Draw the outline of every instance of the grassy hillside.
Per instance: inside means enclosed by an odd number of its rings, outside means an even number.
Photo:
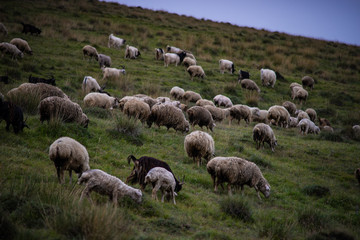
[[[26,55],[21,60],[13,61],[7,56],[0,58],[0,75],[9,75],[10,84],[0,83],[0,92],[5,95],[9,90],[27,81],[30,74],[43,77],[54,76],[58,86],[74,101],[83,106],[81,88],[82,79],[87,75],[95,77],[113,95],[119,97],[142,93],[153,97],[168,96],[173,85],[198,92],[208,100],[219,94],[227,95],[236,104],[246,104],[265,109],[290,99],[289,84],[301,81],[302,76],[311,75],[316,81],[315,88],[310,92],[306,104],[296,104],[301,109],[314,108],[319,116],[329,119],[335,129],[334,133],[304,136],[298,135],[298,130],[273,127],[278,143],[275,154],[268,147],[258,152],[252,139],[252,130],[255,123],[229,126],[227,121],[216,125],[213,134],[217,156],[238,156],[256,162],[271,185],[271,195],[269,199],[258,200],[254,189],[246,187],[244,197],[237,190],[231,198],[224,189],[214,194],[211,179],[204,165],[198,168],[184,152],[183,142],[186,135],[164,128],[148,128],[128,119],[118,110],[110,111],[93,108],[82,108],[91,120],[87,130],[75,124],[55,122],[41,124],[34,104],[30,100],[24,108],[29,128],[19,135],[6,131],[4,121],[0,123],[0,239],[222,239],[302,239],[318,237],[338,231],[360,239],[359,186],[354,177],[354,170],[359,167],[360,148],[351,131],[351,126],[360,123],[360,48],[335,42],[330,42],[191,18],[159,11],[154,12],[140,8],[129,8],[118,4],[93,1],[0,1],[0,21],[8,28],[9,36],[0,36],[1,42],[17,37],[27,40],[35,53],[31,56]],[[75,184],[58,185],[54,166],[48,156],[49,145],[61,136],[69,136],[83,144],[89,152],[91,168],[98,168],[125,180],[132,170],[126,159],[130,153],[137,157],[148,155],[168,162],[177,177],[185,176],[186,183],[176,199],[177,204],[155,202],[151,198],[151,187],[146,187],[143,203],[139,206],[125,197],[115,209],[106,197],[93,193],[94,205],[86,200],[78,202],[83,187]],[[163,62],[154,60],[154,47],[164,47],[169,44],[191,51],[206,73],[206,78],[191,81],[183,66],[164,68]],[[111,56],[114,67],[126,66],[127,75],[119,81],[102,81],[102,73],[97,62],[83,60],[82,47],[87,44],[97,47],[98,52]],[[236,67],[250,72],[251,78],[262,88],[259,97],[240,88],[235,75],[218,73],[218,61],[222,58],[232,60]],[[124,59],[124,50],[107,49],[107,39],[110,32],[123,38],[131,45],[139,48],[142,56],[135,60]],[[274,89],[261,87],[260,68],[271,68],[281,73],[286,79],[277,81]],[[31,23],[43,29],[40,36],[22,35],[20,22]]]

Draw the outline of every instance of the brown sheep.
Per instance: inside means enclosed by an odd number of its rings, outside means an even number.
[[[235,105],[229,109],[230,113],[230,118],[229,125],[231,125],[233,119],[234,119],[238,120],[238,124],[240,124],[241,119],[244,119],[247,126],[251,121],[252,115],[251,110],[248,106],[244,105],[236,104],[238,105]]]
[[[309,87],[312,90],[314,86],[314,84],[315,82],[313,78],[308,76],[304,76],[301,81],[302,81],[302,85],[305,89],[305,87]]]
[[[193,128],[194,128],[195,125],[199,125],[202,129],[203,126],[206,126],[209,131],[209,128],[212,132],[214,127],[216,126],[213,119],[211,114],[206,108],[198,106],[194,106],[187,110],[188,118],[189,116],[189,121]]]
[[[293,116],[295,113],[297,109],[295,104],[289,101],[284,101],[286,102],[283,102],[282,106],[286,108],[288,110],[289,114]]]

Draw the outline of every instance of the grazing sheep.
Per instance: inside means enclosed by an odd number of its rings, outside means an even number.
[[[134,201],[139,204],[142,202],[142,194],[141,190],[133,188],[127,185],[118,178],[98,169],[95,169],[84,172],[78,181],[78,184],[87,184],[81,195],[80,200],[83,200],[84,195],[92,202],[90,195],[92,191],[94,191],[102,195],[108,195],[110,202],[111,200],[116,207],[119,199],[125,196],[129,197]]]
[[[42,83],[49,84],[55,86],[56,86],[56,82],[54,78],[54,76],[50,76],[52,77],[48,79],[37,77],[33,77],[31,74],[29,77],[29,83]]]
[[[309,87],[312,90],[314,86],[314,84],[315,82],[313,78],[308,76],[304,76],[301,81],[302,81],[302,85],[305,89],[305,87]]]
[[[259,94],[261,90],[260,89],[254,81],[249,79],[242,79],[244,80],[239,80],[239,84],[240,83],[242,88],[247,89],[253,91],[257,91]]]
[[[270,123],[272,119],[273,121],[274,119],[276,127],[277,126],[287,127],[289,126],[290,116],[289,112],[287,111],[285,107],[277,105],[274,105],[268,109],[268,113],[267,118]]]
[[[315,122],[315,121],[317,118],[317,114],[315,110],[311,108],[306,109],[305,111],[308,115],[311,121]]]
[[[168,53],[174,53],[178,54],[184,52],[182,49],[175,47],[167,45],[166,49]]]
[[[274,71],[269,69],[262,69],[260,70],[261,76],[262,85],[267,86],[271,86],[273,89],[276,82],[276,75]]]
[[[162,48],[155,48],[155,59],[158,60],[164,60],[164,52]]]
[[[297,109],[295,104],[289,101],[284,101],[286,102],[283,102],[282,106],[286,108],[288,111],[290,115],[294,115]]]
[[[100,68],[109,67],[110,67],[112,62],[111,61],[111,57],[104,54],[98,54],[98,60]]]
[[[89,45],[85,45],[82,50],[83,52],[84,59],[87,56],[91,57],[90,58],[90,60],[94,57],[95,60],[98,61],[98,55],[99,55],[95,47],[93,47]]]
[[[5,101],[0,97],[0,123],[2,119],[4,119],[6,123],[6,130],[9,131],[9,128],[11,124],[15,133],[16,135],[19,131],[23,131],[24,126],[25,127],[29,128],[25,121],[23,119],[23,112],[21,108],[11,102]],[[1,92],[0,96],[2,96]]]
[[[124,114],[128,116],[129,118],[133,117],[136,119],[138,119],[144,124],[147,120],[150,115],[151,111],[149,105],[143,101],[138,99],[131,99],[124,104],[124,108],[123,110]]]
[[[192,66],[196,65],[196,60],[193,59],[189,57],[185,57],[183,61],[183,65],[187,68],[190,66]]]
[[[303,101],[306,102],[308,96],[308,92],[304,89],[301,87],[294,87],[293,90],[293,94],[292,98],[293,100],[298,99],[300,103],[300,105]]]
[[[277,141],[274,133],[271,127],[270,126],[263,123],[257,123],[253,129],[253,140],[255,141],[256,145],[256,149],[259,149],[262,143],[262,145],[264,149],[264,144],[265,142],[268,143],[273,153],[275,149],[275,146],[277,146]]]
[[[250,77],[250,76],[249,72],[243,71],[244,70],[239,70],[239,75],[238,80],[249,79]]]
[[[164,202],[164,200],[165,194],[172,198],[174,204],[176,205],[175,196],[176,196],[175,189],[176,183],[173,174],[164,168],[160,167],[155,167],[150,170],[146,176],[144,182],[145,184],[150,183],[153,185],[152,196],[153,199],[158,200],[157,195],[157,191],[160,189],[162,193],[162,197],[161,201]]]
[[[175,86],[171,89],[170,94],[173,98],[177,100],[181,100],[182,99],[185,92],[184,89],[183,89],[179,87]]]
[[[309,133],[319,134],[320,132],[320,128],[317,126],[316,126],[314,122],[313,122],[309,119],[308,119],[305,118],[300,121],[299,122],[297,126],[298,127],[300,128],[300,133],[307,135]]]
[[[65,182],[64,170],[69,170],[70,181],[70,185],[72,182],[72,170],[74,170],[76,174],[77,172],[79,179],[82,173],[90,169],[89,162],[89,156],[87,151],[85,147],[81,144],[75,140],[69,137],[61,137],[53,142],[50,146],[49,151],[49,157],[52,162],[53,160],[57,173],[58,180],[60,184],[66,183]]]
[[[168,53],[164,54],[164,66],[167,67],[168,67],[169,64],[175,64],[175,66],[177,66],[182,63],[183,59],[185,58],[186,54],[185,52],[180,52],[182,53]]]
[[[102,68],[103,74],[103,80],[102,78],[103,82],[105,79],[112,79],[110,78],[116,79],[120,79],[121,74],[122,75],[125,75],[126,73],[125,69],[121,69],[113,68],[105,67],[107,68]]]
[[[9,35],[8,34],[8,32],[4,24],[2,23],[0,23],[0,33],[1,33],[5,36]]]
[[[123,98],[119,100],[119,107],[120,111],[123,111],[124,107],[124,106],[126,103],[128,101],[132,99],[138,99],[138,97],[132,96],[127,96],[123,97]]]
[[[360,125],[354,125],[352,128],[355,138],[360,138]]]
[[[196,59],[192,53],[188,52],[186,52],[186,57],[190,58],[194,60],[195,60],[196,63]]]
[[[110,34],[108,40],[108,48],[112,48],[111,47],[116,49],[120,49],[122,45],[123,46],[126,42],[126,40],[124,39],[122,39],[113,35],[114,34]]]
[[[253,122],[258,122],[268,124],[268,118],[267,120],[268,111],[266,110],[260,110],[259,108],[255,107],[251,107],[251,118]]]
[[[0,51],[2,52],[2,56],[4,56],[4,54],[9,54],[13,60],[17,59],[18,57],[23,58],[23,53],[14,45],[9,43],[3,42],[1,43],[0,44]]]
[[[212,101],[204,99],[200,99],[196,102],[196,106],[202,106],[202,107],[206,105],[214,106],[215,108],[215,105]]]
[[[108,96],[108,95],[103,93],[91,92],[92,93],[88,93],[84,98],[84,103],[85,107],[98,107],[106,109],[110,109],[117,108],[119,104],[119,99],[114,97]]]
[[[305,119],[310,119],[309,115],[307,114],[308,113],[301,110],[297,110],[295,113],[296,116],[297,114],[297,117],[298,121],[302,121],[300,120],[307,118]]]
[[[186,102],[192,102],[196,103],[198,100],[202,99],[201,95],[195,92],[191,91],[186,91],[183,96],[182,99]]]
[[[174,128],[176,131],[187,132],[189,131],[189,122],[186,120],[182,110],[172,105],[164,104],[157,104],[152,107],[150,116],[148,118],[147,123],[150,128],[153,122],[154,123],[160,128],[160,126],[166,126],[168,130],[170,128]]]
[[[358,181],[360,185],[360,168],[359,168],[357,169],[356,169],[355,173],[355,177]]]
[[[211,175],[214,185],[214,191],[217,193],[218,185],[228,181],[228,194],[231,195],[231,186],[240,186],[243,194],[244,185],[248,185],[250,187],[254,187],[257,193],[258,198],[261,200],[259,190],[267,199],[270,195],[270,186],[268,182],[264,177],[261,172],[258,166],[254,163],[241,158],[233,157],[215,157],[208,162],[207,167],[207,172]]]
[[[22,34],[23,33],[27,34],[29,31],[31,35],[34,34],[39,35],[41,34],[41,30],[38,28],[30,24],[28,24],[21,23],[23,26]]]
[[[156,99],[158,103],[163,103],[172,101],[171,100],[171,99],[167,97],[165,97],[159,96],[161,97],[157,97],[157,99]]]
[[[211,113],[213,120],[217,122],[221,122],[230,115],[230,113],[229,109],[223,109],[213,106],[209,105],[205,105],[204,108],[205,108]]]
[[[96,79],[90,76],[85,76],[83,80],[82,87],[82,92],[85,94],[87,94],[93,91],[101,93],[106,93],[102,90],[105,88],[101,88]]]
[[[215,105],[220,107],[223,106],[226,108],[229,108],[233,106],[233,104],[230,99],[230,98],[227,97],[222,95],[216,95],[213,99]]]
[[[189,121],[193,128],[196,126],[194,125],[198,125],[202,128],[204,126],[206,126],[209,131],[209,128],[212,132],[214,127],[216,126],[212,117],[211,113],[205,108],[198,106],[194,106],[187,110]]]
[[[238,105],[235,105],[229,109],[230,113],[230,118],[229,125],[231,125],[233,119],[234,119],[238,120],[238,124],[240,124],[241,119],[244,119],[247,125],[251,122],[252,114],[251,110],[248,106],[244,105],[236,104]]]
[[[289,126],[290,128],[294,128],[297,127],[299,121],[298,118],[292,117],[290,117]]]
[[[329,121],[330,120],[328,120],[325,118],[321,118],[319,117],[318,119],[320,127],[320,128],[326,126],[330,126],[331,128],[331,125]]]
[[[11,40],[10,43],[11,44],[15,45],[21,52],[26,53],[31,55],[33,54],[31,49],[27,41],[24,40],[20,38],[15,38]]]
[[[125,59],[128,58],[132,59],[136,59],[137,57],[141,55],[140,51],[135,47],[127,45],[126,44],[125,55]]]
[[[225,69],[226,70],[230,72],[232,75],[235,72],[234,63],[231,61],[224,59],[220,59],[219,62],[220,73],[223,74],[224,74]]]
[[[46,119],[48,122],[52,119],[56,118],[61,120],[65,122],[75,122],[79,123],[83,127],[87,128],[89,121],[88,117],[84,114],[79,104],[75,103],[68,99],[55,96],[51,96],[53,97],[48,97],[40,101],[38,108],[40,115],[40,121],[43,123]]]
[[[186,154],[187,152],[188,157],[192,157],[194,162],[198,162],[197,163],[198,168],[201,164],[201,159],[203,158],[207,161],[209,161],[212,156],[213,158],[215,150],[214,141],[212,137],[207,133],[200,131],[194,131],[186,136],[184,142],[184,147]]]

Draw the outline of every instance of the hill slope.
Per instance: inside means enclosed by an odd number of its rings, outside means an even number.
[[[227,95],[236,104],[251,104],[263,109],[290,99],[289,84],[299,82],[304,75],[311,75],[316,81],[315,88],[310,93],[305,105],[296,104],[301,109],[314,108],[319,116],[329,119],[335,128],[335,133],[301,137],[296,129],[273,128],[278,141],[275,154],[268,148],[257,151],[252,140],[252,129],[255,123],[245,126],[243,122],[229,126],[227,121],[217,124],[213,134],[217,156],[238,156],[256,162],[271,185],[272,192],[269,199],[258,200],[254,189],[245,187],[244,197],[237,190],[230,199],[224,189],[214,194],[211,179],[204,166],[198,168],[185,154],[183,144],[185,134],[162,128],[147,128],[138,123],[128,120],[117,109],[112,113],[102,109],[84,108],[91,121],[87,130],[75,125],[56,122],[41,124],[34,105],[29,101],[25,114],[29,128],[19,135],[6,131],[2,121],[0,128],[0,228],[7,238],[62,239],[74,238],[99,239],[190,239],[254,239],[263,238],[286,239],[303,239],[319,232],[328,233],[335,229],[359,238],[359,187],[354,177],[354,170],[359,167],[359,142],[352,139],[351,126],[360,122],[360,47],[234,26],[230,24],[200,20],[159,11],[153,11],[94,1],[2,1],[0,8],[0,19],[9,31],[9,36],[0,36],[0,41],[9,41],[16,37],[27,39],[35,54],[14,62],[7,56],[0,58],[0,75],[9,75],[10,84],[0,83],[0,92],[5,95],[7,91],[27,81],[30,74],[45,77],[53,75],[59,87],[74,101],[82,105],[81,83],[85,75],[94,76],[113,95],[119,97],[141,93],[155,97],[168,95],[173,85],[198,92],[208,100],[219,94]],[[143,205],[138,206],[125,198],[115,210],[107,198],[94,194],[95,206],[86,201],[78,202],[82,186],[57,183],[55,167],[48,157],[48,149],[51,143],[61,136],[68,136],[80,141],[89,151],[91,168],[99,168],[125,181],[132,168],[125,160],[130,153],[138,157],[146,155],[167,161],[178,178],[185,175],[186,184],[176,199],[177,205],[157,203],[151,199],[151,187],[145,189]],[[191,81],[183,66],[164,68],[163,62],[154,60],[154,49],[170,44],[191,51],[206,73],[206,78]],[[127,73],[120,81],[102,81],[102,73],[97,62],[84,60],[81,49],[86,43],[96,47],[99,52],[111,56],[114,68],[125,65]],[[234,74],[219,74],[218,61],[222,58],[233,60],[236,67],[250,72],[251,78],[262,88],[259,97],[241,89]],[[130,45],[140,48],[141,57],[135,60],[124,59],[124,48],[118,50],[106,48],[109,33],[125,38]],[[277,81],[274,89],[261,87],[260,68],[271,68],[281,73],[286,79]],[[20,22],[31,23],[43,29],[40,36],[22,35]],[[322,193],[315,184],[330,190],[323,196],[315,196],[310,193]],[[251,220],[242,220],[241,214],[250,210]]]

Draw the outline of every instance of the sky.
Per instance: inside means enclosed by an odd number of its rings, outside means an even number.
[[[199,19],[203,18],[220,22],[229,22],[236,25],[246,27],[252,27],[258,29],[263,29],[314,38],[345,43],[360,46],[360,0],[245,0],[206,0],[119,0],[111,0],[111,2],[117,2],[129,6],[140,6],[144,8],[155,10],[161,10],[182,15],[192,16]]]

